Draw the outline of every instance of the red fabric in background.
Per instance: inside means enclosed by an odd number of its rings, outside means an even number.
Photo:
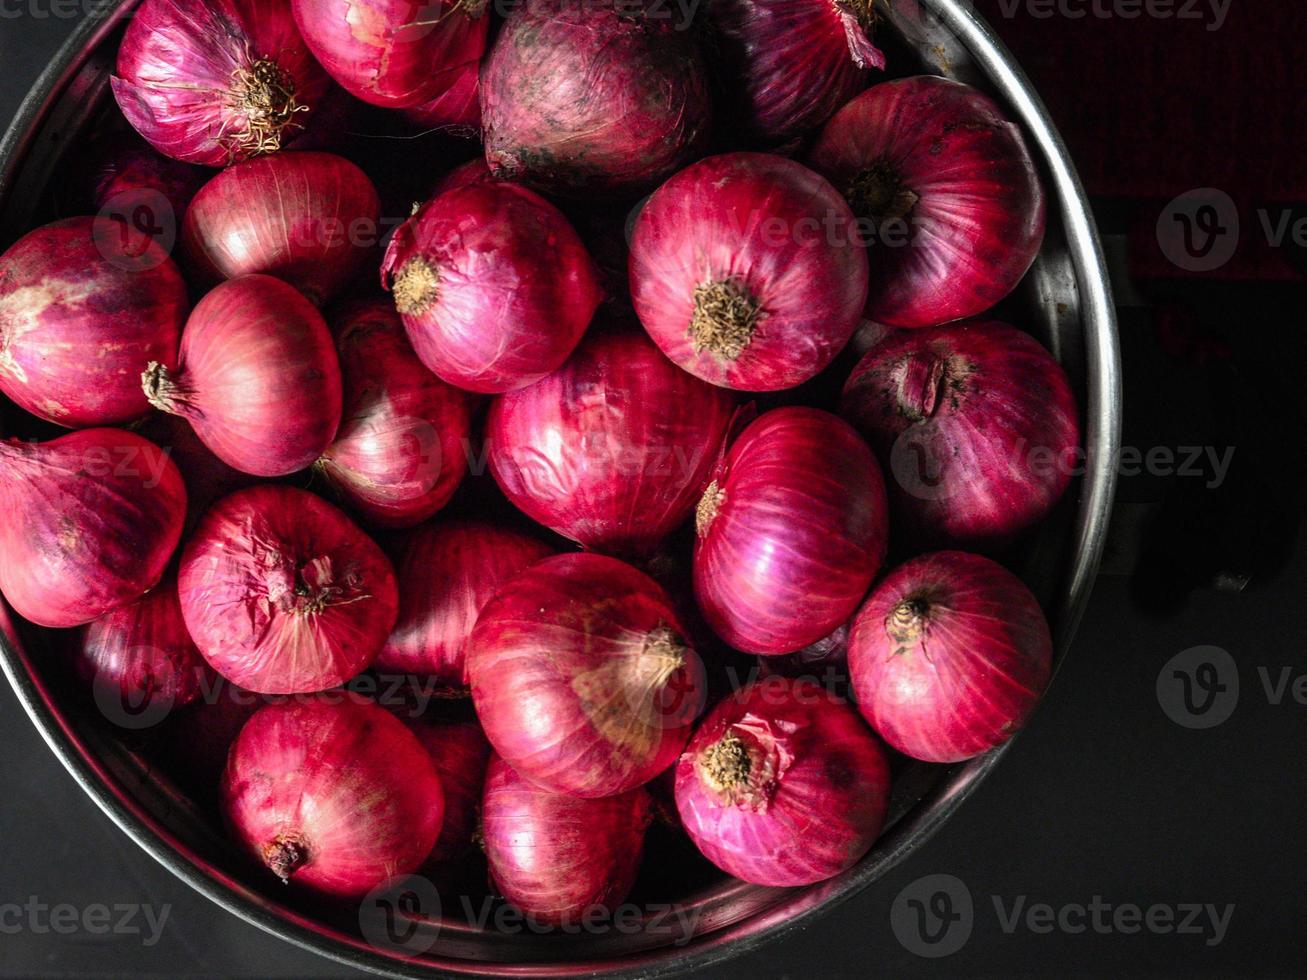
[[[975,7],[1007,44],[1032,79],[1069,146],[1087,190],[1093,196],[1125,200],[1130,217],[1131,265],[1137,278],[1300,279],[1286,248],[1270,245],[1264,233],[1262,208],[1276,221],[1283,206],[1307,201],[1307,167],[1302,154],[1307,140],[1307,106],[1297,45],[1307,32],[1306,0],[1229,0],[1223,23],[1210,0],[974,0]],[[1218,188],[1234,200],[1241,226],[1235,255],[1219,269],[1196,273],[1182,269],[1164,255],[1157,242],[1157,222],[1170,200],[1197,188]],[[1148,10],[1171,10],[1171,17],[1149,16]]]

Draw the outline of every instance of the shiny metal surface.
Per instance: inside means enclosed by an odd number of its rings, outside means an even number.
[[[229,911],[283,939],[362,969],[402,978],[459,975],[656,977],[705,967],[783,935],[853,896],[929,838],[1000,760],[1003,750],[955,767],[912,766],[896,781],[891,826],[870,854],[852,870],[831,881],[805,889],[764,889],[726,881],[701,893],[675,898],[700,917],[691,936],[670,936],[650,928],[626,935],[580,936],[501,935],[451,923],[420,925],[430,951],[403,955],[368,944],[354,915],[337,916],[302,904],[284,889],[272,888],[234,859],[221,830],[124,743],[110,725],[60,704],[36,631],[16,630],[0,606],[0,665],[44,740],[86,792],[142,848],[179,877]],[[1026,324],[1066,365],[1081,398],[1088,462],[1080,479],[1021,570],[1049,610],[1059,659],[1065,655],[1086,602],[1104,544],[1120,440],[1121,378],[1114,312],[1095,225],[1066,149],[1022,72],[965,0],[896,0],[886,14],[889,26],[919,56],[922,69],[984,86],[1002,100],[1030,137],[1050,191],[1050,229],[1043,253],[1022,290]],[[38,82],[0,143],[0,248],[32,226],[60,158],[68,152],[105,96],[115,33],[130,14],[131,0],[110,10],[103,7],[82,25]]]

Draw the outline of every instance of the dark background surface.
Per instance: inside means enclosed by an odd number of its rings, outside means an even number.
[[[1307,974],[1301,870],[1307,863],[1307,773],[1301,749],[1307,709],[1288,694],[1277,705],[1264,689],[1262,674],[1305,673],[1307,561],[1294,550],[1301,492],[1303,306],[1297,285],[1302,255],[1256,240],[1257,208],[1288,205],[1306,198],[1301,91],[1290,46],[1307,25],[1307,7],[1296,0],[1234,0],[1219,31],[1207,20],[1065,16],[1090,4],[1071,1],[1045,19],[1029,4],[977,2],[1034,78],[1073,149],[1103,225],[1121,307],[1127,390],[1127,447],[1236,447],[1234,466],[1218,487],[1208,475],[1123,475],[1111,548],[1083,627],[1043,706],[996,772],[936,837],[876,886],[804,931],[711,972],[714,977],[1017,976],[1278,976]],[[0,903],[147,904],[170,911],[158,943],[146,948],[139,937],[0,929],[0,976],[336,977],[361,976],[272,939],[210,904],[152,862],[98,811],[47,751],[6,687],[0,693]],[[1088,905],[1097,898],[1112,905],[1234,905],[1225,937],[1122,931],[1005,931],[993,904]],[[1245,231],[1232,262],[1199,280],[1159,261],[1153,229],[1167,200],[1205,186],[1224,190],[1238,204]],[[921,959],[899,944],[890,926],[893,899],[910,883],[937,872],[960,878],[976,902],[974,932],[960,951],[943,960]],[[1228,650],[1239,667],[1240,699],[1229,720],[1212,730],[1191,730],[1171,721],[1158,703],[1158,674],[1177,653],[1209,644]],[[0,121],[7,119],[76,19],[53,16],[48,0],[0,0]]]

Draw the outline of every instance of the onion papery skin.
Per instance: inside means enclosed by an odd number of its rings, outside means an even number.
[[[480,820],[481,805],[487,768],[492,749],[476,722],[434,722],[423,719],[411,719],[406,723],[430,756],[442,785],[444,800],[444,820],[438,839],[423,866],[432,870],[464,857],[475,849]]]
[[[140,713],[151,709],[165,713],[193,702],[207,689],[207,665],[185,629],[175,579],[167,579],[136,602],[112,610],[79,630],[75,646],[77,670],[84,680],[109,697],[111,704],[122,704]]]
[[[594,551],[643,557],[688,519],[710,477],[735,410],[731,394],[679,371],[641,332],[593,333],[560,370],[527,388],[500,396],[493,402],[485,425],[490,471],[511,502],[536,521]]]
[[[341,369],[329,330],[317,309],[294,288],[271,276],[253,275],[230,280],[213,289],[197,304],[183,332],[177,372],[151,363],[141,380],[151,403],[158,409],[187,419],[205,445],[230,466],[254,476],[279,477],[304,469],[320,457],[336,436],[342,413]]]
[[[209,510],[184,548],[179,578],[179,594],[188,630],[211,667],[232,683],[259,694],[295,694],[317,692],[340,685],[368,668],[395,624],[399,604],[393,568],[381,550],[338,509],[310,493],[289,487],[261,485],[230,495]]]
[[[361,101],[386,108],[401,109],[430,102],[459,82],[465,69],[479,62],[486,48],[489,17],[475,0],[423,2],[419,0],[290,0],[296,23],[315,56],[340,86]]]
[[[527,188],[497,181],[477,181],[439,195],[396,232],[388,247],[382,268],[383,286],[392,292],[414,348],[424,364],[444,380],[472,392],[494,394],[532,384],[561,366],[578,344],[602,298],[597,269],[571,225],[558,209]]]
[[[174,366],[188,306],[186,287],[175,264],[149,236],[128,225],[108,218],[77,217],[62,220],[28,233],[0,257],[0,390],[28,413],[73,429],[132,421],[150,411],[139,381],[140,368],[150,360]]]
[[[885,752],[852,707],[810,681],[773,676],[759,681],[721,702],[702,722],[676,767],[676,803],[683,827],[704,856],[727,873],[749,883],[768,886],[803,886],[833,877],[855,864],[871,847],[883,827],[888,807],[891,777]]]
[[[522,532],[476,520],[439,521],[418,528],[405,536],[395,561],[399,590],[399,620],[375,662],[379,670],[429,676],[452,689],[466,690],[469,686],[466,668],[466,648],[481,611],[502,587],[522,571],[554,553],[551,547]]]
[[[342,423],[335,439],[316,466],[339,496],[368,524],[391,528],[411,527],[431,517],[446,505],[467,473],[472,409],[470,396],[440,380],[423,366],[412,350],[399,317],[389,303],[380,299],[358,304],[345,313],[334,327],[343,377],[344,407]]]
[[[114,97],[129,123],[158,151],[174,159],[210,166],[224,166],[283,148],[303,129],[329,86],[329,79],[313,58],[298,31],[285,0],[144,0],[135,11],[118,52],[117,74],[110,79]]]
[[[442,784],[428,753],[403,723],[381,708],[339,693],[269,705],[259,710],[244,726],[232,747],[222,782],[222,808],[231,829],[244,848],[278,877],[326,894],[345,897],[360,896],[392,879],[416,871],[432,849],[441,830],[444,809]]]
[[[731,117],[746,134],[770,143],[782,143],[819,127],[866,85],[870,68],[885,69],[885,56],[871,43],[869,30],[853,11],[853,3],[846,5],[837,0],[716,0],[707,8],[726,89],[730,93]]]
[[[435,198],[448,191],[482,181],[493,180],[488,167],[483,157],[477,157],[456,167],[448,173],[433,187],[430,197]]]
[[[1046,220],[1045,196],[1037,170],[1020,131],[988,96],[959,82],[932,76],[920,76],[878,84],[857,97],[831,119],[808,155],[809,164],[845,193],[871,241],[871,285],[866,312],[869,319],[901,328],[932,326],[980,314],[1008,295],[1028,271],[1042,244]]]
[[[863,433],[888,467],[890,496],[908,537],[918,544],[945,544],[990,550],[1000,548],[1045,517],[1067,488],[1078,460],[1079,426],[1076,402],[1064,370],[1036,340],[1007,324],[992,322],[956,324],[894,334],[868,352],[852,373],[843,390],[841,413]]]
[[[139,230],[156,231],[155,237],[166,250],[171,246],[191,201],[212,174],[210,170],[162,156],[133,132],[113,134],[98,140],[88,149],[91,159],[88,168],[89,197],[92,210],[98,213],[108,212],[127,221]],[[160,214],[160,201],[167,205],[167,210]]]
[[[424,132],[436,130],[451,130],[479,136],[481,124],[479,93],[479,64],[474,62],[462,67],[450,87],[430,101],[401,111],[401,115],[410,123]]]
[[[546,559],[511,580],[483,610],[468,645],[467,668],[478,718],[497,753],[527,778],[551,791],[589,798],[612,796],[645,784],[674,761],[684,745],[703,700],[704,673],[698,654],[686,645],[671,599],[651,578],[617,560],[593,554],[569,554]]]
[[[248,274],[268,274],[290,283],[319,308],[337,296],[354,278],[373,251],[379,232],[380,201],[370,179],[355,164],[327,152],[286,152],[241,163],[218,174],[203,187],[189,207],[183,227],[183,242],[190,269],[207,286]]]
[[[867,253],[856,241],[853,214],[834,187],[799,163],[771,154],[733,153],[705,159],[674,176],[655,193],[637,218],[631,245],[630,272],[633,303],[643,325],[664,353],[684,370],[714,384],[747,391],[778,391],[804,383],[826,367],[849,341],[859,323],[867,292]]]
[[[927,762],[950,763],[971,758],[1006,742],[1023,724],[1050,680],[1053,647],[1048,625],[1035,597],[1015,575],[985,557],[953,550],[920,556],[893,570],[878,585],[857,615],[851,635],[849,661],[856,699],[863,715],[893,749]]]
[[[886,553],[888,529],[886,493],[880,469],[871,451],[849,424],[822,410],[788,406],[763,414],[741,433],[699,505],[693,573],[695,596],[708,624],[730,647],[760,655],[789,654],[820,640],[848,620],[864,597]]]
[[[66,628],[84,625],[119,607],[136,601],[159,582],[181,536],[187,507],[186,493],[180,473],[164,451],[136,434],[114,429],[87,429],[43,443],[0,441],[0,506],[6,518],[0,524],[0,591],[19,615],[41,627]]]
[[[523,778],[498,756],[491,757],[482,806],[483,836],[493,884],[505,898],[536,923],[555,926],[579,924],[588,909],[610,914],[625,900],[634,883],[642,854],[645,832],[652,818],[650,797],[643,788],[601,799],[584,799],[548,791]]]
[[[640,4],[655,5],[655,0],[595,0],[580,5],[567,0],[534,0],[514,7],[482,67],[480,89],[483,136],[489,165],[498,178],[523,181],[561,195],[632,194],[648,189],[703,152],[710,134],[712,108],[705,66],[697,47],[695,31],[678,29],[665,6],[661,16],[645,15]]]

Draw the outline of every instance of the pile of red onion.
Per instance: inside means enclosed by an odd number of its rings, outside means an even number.
[[[598,929],[726,874],[757,886],[804,887],[846,872],[877,846],[894,787],[887,749],[926,763],[954,763],[1000,748],[1028,719],[1051,676],[1052,638],[1036,597],[1012,571],[1081,463],[1078,397],[1056,358],[1025,330],[985,315],[1019,286],[1041,247],[1046,209],[1038,172],[1008,111],[974,88],[936,77],[886,77],[871,0],[716,0],[702,12],[652,0],[539,0],[497,8],[467,0],[142,0],[120,43],[109,111],[50,210],[59,215],[0,254],[0,609],[64,636],[70,675],[118,728],[168,725],[132,746],[230,834],[232,876],[307,915],[354,922],[360,898],[416,873],[440,884],[445,918],[462,916],[488,888],[542,929]]]

